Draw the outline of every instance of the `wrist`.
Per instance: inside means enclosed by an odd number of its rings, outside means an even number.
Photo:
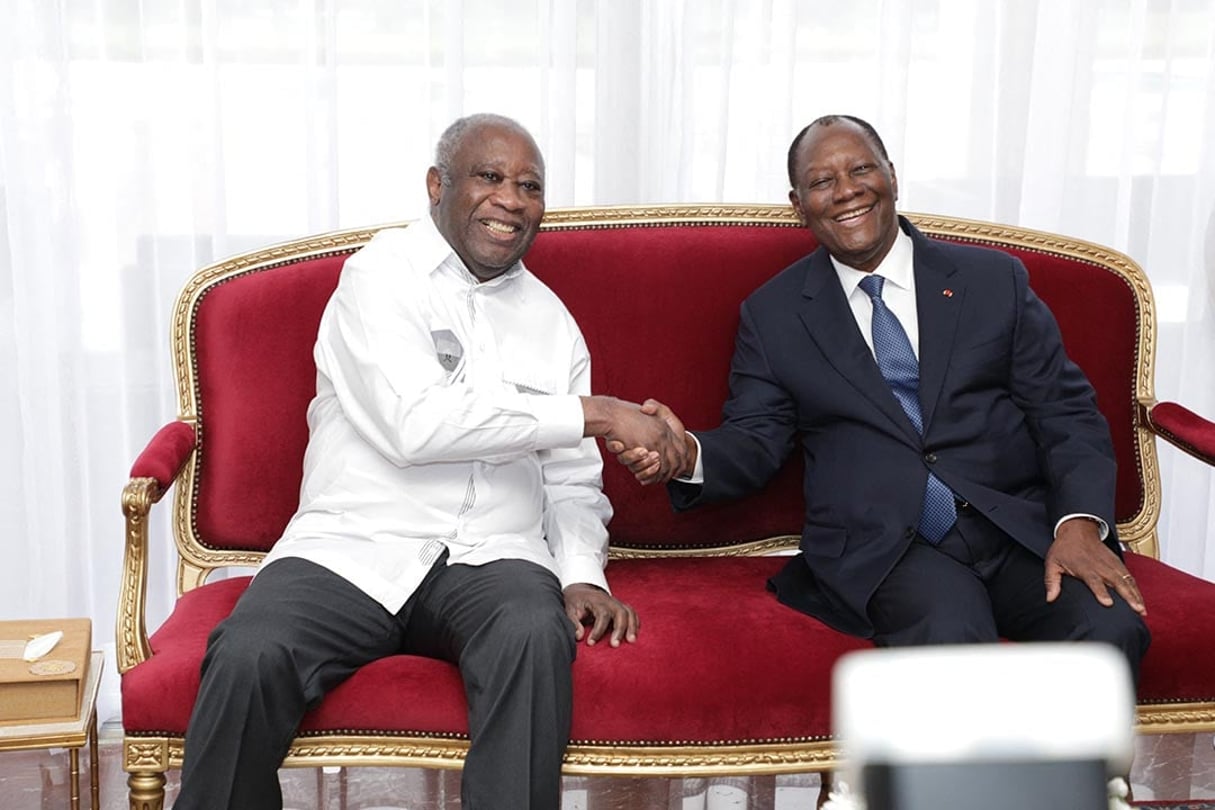
[[[605,436],[611,431],[613,423],[612,412],[615,398],[599,395],[581,397],[584,419],[584,436],[591,437]]]
[[[1056,527],[1055,534],[1056,539],[1064,533],[1086,533],[1091,529],[1094,534],[1100,537],[1104,526],[1103,522],[1099,519],[1089,515],[1074,514],[1060,520]]]
[[[685,431],[683,437],[685,451],[684,462],[680,469],[676,471],[673,477],[678,478],[690,478],[695,471],[698,458],[699,445],[690,432]]]

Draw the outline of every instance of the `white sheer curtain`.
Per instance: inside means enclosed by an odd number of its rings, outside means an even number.
[[[786,197],[785,152],[794,131],[821,113],[850,112],[870,119],[884,135],[898,170],[903,209],[1015,223],[1108,244],[1137,258],[1153,279],[1160,313],[1157,393],[1215,417],[1215,4],[1212,0],[857,0],[845,4],[779,0],[153,0],[5,0],[0,9],[0,377],[0,527],[6,555],[0,570],[0,617],[91,615],[99,643],[111,641],[122,533],[118,494],[132,459],[152,432],[175,413],[167,352],[167,313],[182,281],[197,266],[256,245],[324,230],[419,216],[424,210],[423,176],[436,135],[457,115],[486,109],[513,115],[534,131],[548,159],[550,205],[663,202],[783,202]],[[1164,558],[1183,569],[1215,579],[1215,476],[1201,464],[1164,445]],[[149,603],[154,623],[167,612],[173,585],[166,555],[155,556]],[[101,717],[116,713],[115,678],[108,678]]]

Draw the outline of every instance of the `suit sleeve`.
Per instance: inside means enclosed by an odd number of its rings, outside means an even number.
[[[1027,417],[1028,425],[1039,449],[1040,463],[1048,485],[1047,510],[1052,525],[1065,515],[1079,513],[1098,515],[1113,528],[1116,465],[1108,424],[1097,407],[1095,391],[1079,367],[1066,355],[1058,325],[1052,313],[1029,287],[1027,270],[1016,260],[1014,288],[1018,299],[1009,387],[1014,401]]]
[[[701,448],[704,477],[702,486],[673,482],[668,486],[675,509],[684,509],[706,502],[743,496],[762,488],[779,470],[793,448],[797,429],[796,406],[789,393],[771,369],[764,346],[762,335],[748,301],[744,302],[730,372],[730,396],[723,409],[723,423],[713,431],[695,432]]]

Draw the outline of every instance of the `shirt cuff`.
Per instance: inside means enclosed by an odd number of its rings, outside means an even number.
[[[687,431],[686,435],[691,437],[696,446],[697,453],[693,471],[687,476],[678,476],[674,480],[685,483],[701,485],[704,483],[703,458],[699,441],[693,433]]]
[[[527,394],[528,410],[537,419],[537,430],[536,449],[575,448],[582,442],[585,429],[584,413],[580,397],[573,395],[541,395]]]
[[[583,583],[597,586],[610,594],[611,592],[602,566],[598,558],[592,555],[568,557],[558,563],[560,570],[559,580],[563,590],[570,585]]]
[[[1109,526],[1105,521],[1096,516],[1084,513],[1073,513],[1064,516],[1057,522],[1054,528],[1053,536],[1057,537],[1060,527],[1067,521],[1076,518],[1085,518],[1093,521],[1098,524],[1100,538],[1103,542],[1109,535]]]

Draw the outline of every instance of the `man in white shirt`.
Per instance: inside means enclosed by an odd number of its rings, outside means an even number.
[[[665,469],[683,465],[684,445],[664,421],[614,398],[590,395],[590,360],[580,331],[563,304],[521,264],[544,214],[544,163],[534,140],[518,123],[500,116],[478,115],[458,120],[442,135],[426,179],[431,216],[404,229],[384,230],[347,261],[320,324],[315,350],[318,391],[307,412],[310,430],[299,508],[233,612],[210,637],[199,696],[187,733],[179,809],[282,807],[277,770],[304,712],[362,665],[383,656],[412,652],[459,664],[469,704],[470,749],[465,762],[461,800],[466,810],[559,808],[561,760],[569,737],[572,663],[577,641],[635,642],[640,623],[632,608],[611,597],[604,574],[610,506],[601,490],[601,465],[595,435],[662,450]]]

